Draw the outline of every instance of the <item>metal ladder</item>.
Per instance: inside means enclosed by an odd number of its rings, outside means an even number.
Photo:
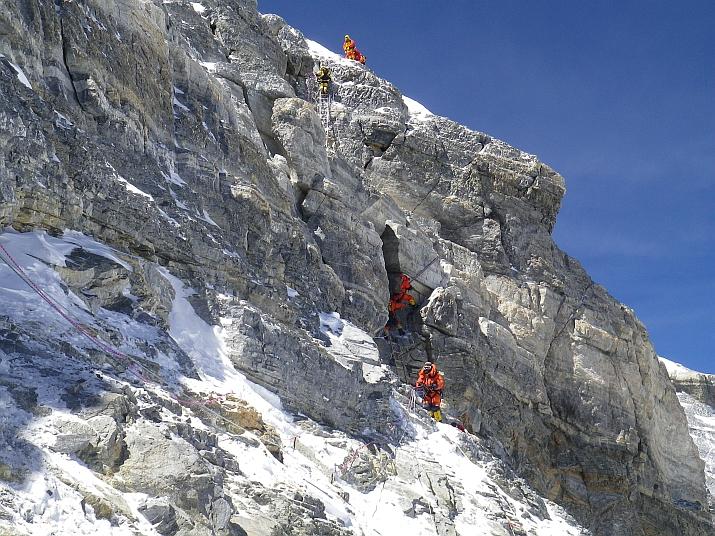
[[[332,97],[332,93],[329,89],[328,94],[324,94],[318,89],[316,98],[317,110],[320,117],[322,125],[326,134],[326,148],[328,145],[328,140],[331,115]]]

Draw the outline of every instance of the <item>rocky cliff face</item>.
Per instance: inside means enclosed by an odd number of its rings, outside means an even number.
[[[411,469],[403,441],[422,438],[432,424],[413,416],[397,385],[410,379],[424,359],[435,359],[447,377],[446,409],[476,435],[458,439],[463,456],[474,464],[496,453],[502,476],[513,470],[546,498],[562,505],[595,535],[697,535],[713,533],[703,469],[673,388],[634,313],[592,281],[578,263],[556,247],[550,236],[564,191],[564,179],[533,156],[426,111],[367,68],[333,55],[249,0],[160,1],[140,0],[0,0],[0,224],[27,234],[4,233],[5,243],[85,327],[75,334],[61,318],[38,317],[37,298],[3,280],[7,302],[23,304],[2,313],[3,399],[13,416],[4,439],[14,450],[2,460],[4,517],[11,520],[31,474],[55,474],[99,518],[128,533],[193,534],[293,534],[359,534],[377,530],[356,504],[326,509],[327,499],[348,489],[387,494],[407,519],[437,534],[470,534],[481,510],[494,513],[490,534],[509,534],[516,520],[533,533],[556,534],[549,520],[561,519],[523,483],[514,493],[532,505],[530,514],[504,507],[502,491],[492,492],[492,503],[458,476],[461,466],[440,465],[440,452],[429,452],[429,472]],[[358,437],[381,448],[364,457],[366,482],[350,482],[354,472],[333,473],[320,462],[329,447],[306,447],[299,462],[279,446],[297,432],[277,416],[269,423],[236,424],[243,403],[226,399],[239,384],[275,393],[289,413],[306,417],[307,436],[345,451]],[[241,455],[271,452],[291,468],[310,466],[332,475],[331,491],[309,494],[293,480],[276,481],[240,465]],[[419,307],[405,318],[406,336],[372,341],[387,320],[386,303],[400,271],[413,276]],[[326,132],[313,100],[315,64],[320,61],[332,68],[334,97]],[[50,499],[31,494],[25,525],[42,518]],[[404,484],[424,474],[435,476],[429,494]],[[132,355],[133,362],[98,349],[93,336]],[[63,461],[70,466],[85,478],[70,479]],[[391,455],[397,462],[388,471],[380,463]],[[212,388],[223,393],[218,402],[207,395]]]

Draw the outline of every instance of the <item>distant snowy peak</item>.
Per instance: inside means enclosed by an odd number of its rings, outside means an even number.
[[[705,465],[706,484],[712,501],[715,496],[715,408],[700,401],[686,392],[679,392],[677,396],[688,420],[690,434]]]
[[[715,375],[702,373],[689,369],[680,364],[659,356],[659,359],[666,368],[671,381],[678,395],[679,400],[686,411],[688,417],[688,421],[692,429],[693,421],[684,402],[683,396],[687,394],[692,401],[708,407],[715,412]],[[715,434],[712,439],[713,444],[715,444]],[[715,466],[715,455],[713,455],[713,463]],[[715,467],[711,470],[715,476]],[[694,437],[697,445],[699,439]]]
[[[659,360],[666,368],[672,383],[676,391],[679,402],[685,413],[688,422],[689,432],[705,465],[706,484],[710,497],[711,505],[715,496],[715,375],[697,372],[666,358],[659,356]]]
[[[680,364],[661,356],[658,356],[659,361],[666,367],[669,377],[674,381],[708,381],[712,382],[715,381],[715,375],[698,372],[690,369]]]

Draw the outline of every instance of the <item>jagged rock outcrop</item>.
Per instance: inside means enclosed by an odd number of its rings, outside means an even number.
[[[1,394],[17,417],[2,440],[28,455],[0,457],[0,477],[20,483],[41,471],[64,475],[60,461],[77,458],[94,471],[91,482],[61,478],[57,488],[93,507],[90,516],[141,534],[148,524],[162,534],[280,534],[296,512],[293,534],[359,534],[345,524],[351,509],[326,514],[325,499],[310,498],[294,483],[255,483],[265,474],[240,462],[241,449],[279,459],[260,439],[267,430],[248,430],[222,443],[216,421],[185,401],[163,391],[200,381],[203,389],[243,378],[225,375],[232,369],[279,396],[286,409],[382,446],[393,444],[397,466],[387,471],[379,454],[360,455],[351,485],[380,494],[379,485],[409,519],[431,519],[438,534],[466,534],[482,492],[508,502],[499,492],[472,489],[460,479],[460,466],[422,460],[435,502],[399,483],[420,476],[400,442],[432,424],[409,423],[394,388],[428,358],[437,361],[448,379],[447,407],[545,497],[563,505],[596,535],[697,535],[713,533],[701,462],[676,395],[635,315],[592,281],[578,263],[556,247],[550,236],[565,188],[561,176],[533,156],[422,109],[366,67],[328,54],[275,15],[260,15],[254,1],[64,0],[0,0],[0,224],[18,231],[46,230],[64,245],[42,234],[32,246],[43,250],[35,270],[102,340],[132,351],[143,368],[140,385],[128,386],[137,365],[123,362],[59,328],[47,331],[29,309],[13,308],[0,324],[3,359],[21,372],[2,371]],[[404,319],[410,333],[394,341],[373,340],[387,320],[386,302],[400,272],[411,274],[419,307]],[[327,134],[313,104],[313,65],[318,59],[333,69],[335,99]],[[521,519],[543,529],[552,514],[531,492],[513,491],[536,506]],[[41,397],[32,391],[33,370],[46,370],[52,388]],[[21,437],[21,429],[46,428],[53,439],[38,446]],[[36,501],[22,519],[28,524],[46,514]],[[147,494],[140,504],[123,504],[118,492]],[[293,446],[320,468],[319,447],[301,450]],[[63,359],[85,363],[74,368],[52,364]],[[488,530],[503,535],[503,524],[495,521]],[[65,387],[73,373],[83,381]],[[16,489],[6,503],[19,502]],[[90,367],[103,368],[99,380]]]

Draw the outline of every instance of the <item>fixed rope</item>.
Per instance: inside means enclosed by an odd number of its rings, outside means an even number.
[[[83,324],[72,317],[67,310],[54,300],[37,285],[32,280],[29,276],[4,246],[0,243],[0,250],[4,256],[3,261],[45,302],[80,333],[86,338],[93,342],[97,347],[115,357],[125,360],[132,360],[129,356],[117,351],[112,347],[94,336]]]
[[[98,338],[66,309],[36,284],[22,267],[4,246],[0,243],[0,259],[49,306],[61,317],[98,348],[125,364],[127,372],[144,384],[149,384],[153,381],[157,387],[162,388],[163,379],[146,366],[137,358],[116,349]],[[235,423],[212,409],[208,405],[224,402],[225,398],[220,395],[216,396],[212,394],[205,400],[184,397],[167,390],[168,396],[174,401],[182,405],[199,409],[215,418],[219,422],[223,422],[229,425],[235,425]],[[302,476],[301,480],[328,496],[330,494]],[[230,426],[225,431],[230,436],[234,435],[229,430]],[[294,439],[294,449],[297,435]],[[342,498],[338,490],[337,495]]]
[[[163,381],[161,377],[142,363],[138,358],[122,352],[97,337],[83,324],[78,320],[64,307],[38,286],[4,246],[0,243],[0,259],[48,305],[61,317],[98,348],[126,365],[126,371],[140,381],[146,384],[153,382],[161,389]],[[167,390],[169,397],[180,404],[191,407],[198,407],[215,417],[219,421],[233,425],[234,423],[206,405],[216,403],[217,399],[212,395],[204,401],[193,398],[187,398]]]
[[[438,254],[436,257],[435,257],[420,270],[415,276],[411,276],[411,279],[417,281],[426,286],[428,286],[423,282],[419,280],[419,277],[426,272],[426,270],[440,258]]]
[[[440,179],[438,177],[435,185],[430,188],[427,192],[418,202],[408,213],[411,217],[412,216],[417,208],[422,205],[422,204],[436,188],[440,183]]]

